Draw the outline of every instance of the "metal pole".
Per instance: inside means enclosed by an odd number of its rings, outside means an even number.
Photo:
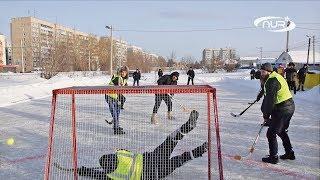
[[[307,60],[307,65],[309,65],[309,57],[310,49],[311,37],[310,36],[306,36],[308,37],[308,47]]]
[[[112,61],[113,57],[112,59],[113,53],[113,39],[112,34],[113,28],[114,27],[110,26],[110,33],[111,31],[110,35],[111,33],[110,38],[110,47],[111,45],[110,50],[110,74],[112,77],[113,71],[113,66],[112,68],[113,65],[113,61],[112,63],[113,59]]]
[[[289,31],[287,31],[287,35],[286,48],[286,52],[289,52],[288,46],[289,42]],[[290,24],[290,21],[287,22],[287,28]]]
[[[313,35],[313,65],[315,69],[315,35]]]

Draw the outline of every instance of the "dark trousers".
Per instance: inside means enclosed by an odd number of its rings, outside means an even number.
[[[295,81],[287,81],[287,83],[289,87],[289,89],[294,91],[294,94],[296,94],[296,86]]]
[[[304,90],[304,87],[305,77],[300,77],[299,80],[298,92],[300,89],[301,86],[301,90],[305,91]]]
[[[277,135],[281,138],[282,142],[284,148],[286,153],[290,153],[292,151],[292,147],[288,133],[287,135],[289,124],[290,126],[290,121],[294,113],[295,107],[294,103],[292,99],[289,99],[287,103],[284,107],[276,107],[274,111],[275,112],[272,112],[270,125],[267,131],[267,135],[269,147],[269,153],[272,157],[273,156],[278,154],[278,150]]]
[[[134,79],[133,87],[134,86],[135,86],[136,81],[137,82],[137,86],[139,86],[139,79]]]
[[[114,129],[119,128],[119,120],[120,110],[120,106],[118,102],[119,101],[115,99],[110,97],[111,96],[106,95],[105,97],[106,101],[107,102],[109,106],[109,110],[112,116],[113,120],[113,127]]]
[[[254,74],[251,74],[250,76],[252,81],[254,78]]]
[[[117,95],[119,96],[119,97],[121,108],[123,108],[124,104],[126,101],[125,95],[124,97],[122,94]]]
[[[188,80],[187,84],[188,86],[191,79],[192,85],[194,85],[194,81],[192,80],[195,78],[189,77],[188,76]]]
[[[155,102],[153,110],[153,113],[157,113],[158,110],[161,104],[161,103],[163,99],[166,104],[168,108],[168,111],[172,111],[172,102],[170,96],[167,94],[155,94]]]

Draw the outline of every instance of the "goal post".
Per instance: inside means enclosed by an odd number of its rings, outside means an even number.
[[[113,154],[120,149],[124,149],[134,153],[144,154],[158,156],[155,152],[161,148],[166,147],[165,153],[171,151],[167,162],[172,163],[186,152],[191,152],[204,143],[208,144],[207,150],[199,157],[194,157],[174,168],[164,169],[166,175],[158,177],[166,179],[212,179],[213,177],[223,179],[223,170],[221,150],[219,122],[216,89],[208,85],[193,85],[157,86],[127,86],[123,87],[109,86],[93,86],[73,87],[53,90],[48,142],[48,148],[44,174],[44,179],[80,179],[84,177],[78,174],[78,169],[83,166],[97,170],[104,171],[99,161],[102,156],[108,154]],[[118,111],[119,117],[119,125],[123,130],[125,134],[114,134],[113,116],[116,111],[106,100],[106,95],[121,94],[125,97],[124,108]],[[192,112],[197,112],[196,127],[187,132],[173,147],[169,146],[169,150],[164,144],[169,137],[192,118]],[[154,125],[151,121],[151,117],[154,112],[154,107],[157,96],[154,95],[167,95],[172,103],[172,109],[168,108],[168,101],[162,101],[156,112],[156,116],[159,123]],[[145,170],[152,166],[158,170],[158,164],[149,163],[148,167],[143,170],[143,179],[147,179]],[[167,116],[170,109],[173,120]]]

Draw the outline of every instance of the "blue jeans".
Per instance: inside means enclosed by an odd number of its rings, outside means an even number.
[[[106,95],[105,97],[107,104],[108,102],[110,112],[112,116],[113,120],[113,128],[115,129],[119,128],[119,120],[120,110],[120,106],[118,102],[119,101],[115,99],[110,97],[111,96]]]

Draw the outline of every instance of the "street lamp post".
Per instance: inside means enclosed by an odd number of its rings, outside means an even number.
[[[113,44],[113,39],[112,35],[113,27],[111,26],[106,26],[106,29],[110,29],[110,75],[114,74],[113,73],[113,67],[112,69],[113,63],[112,64],[113,59],[112,61],[113,51],[113,46],[112,48]]]
[[[309,60],[310,46],[311,41],[311,37],[312,36],[306,35],[308,38],[308,47],[307,60],[307,65],[309,65]]]

